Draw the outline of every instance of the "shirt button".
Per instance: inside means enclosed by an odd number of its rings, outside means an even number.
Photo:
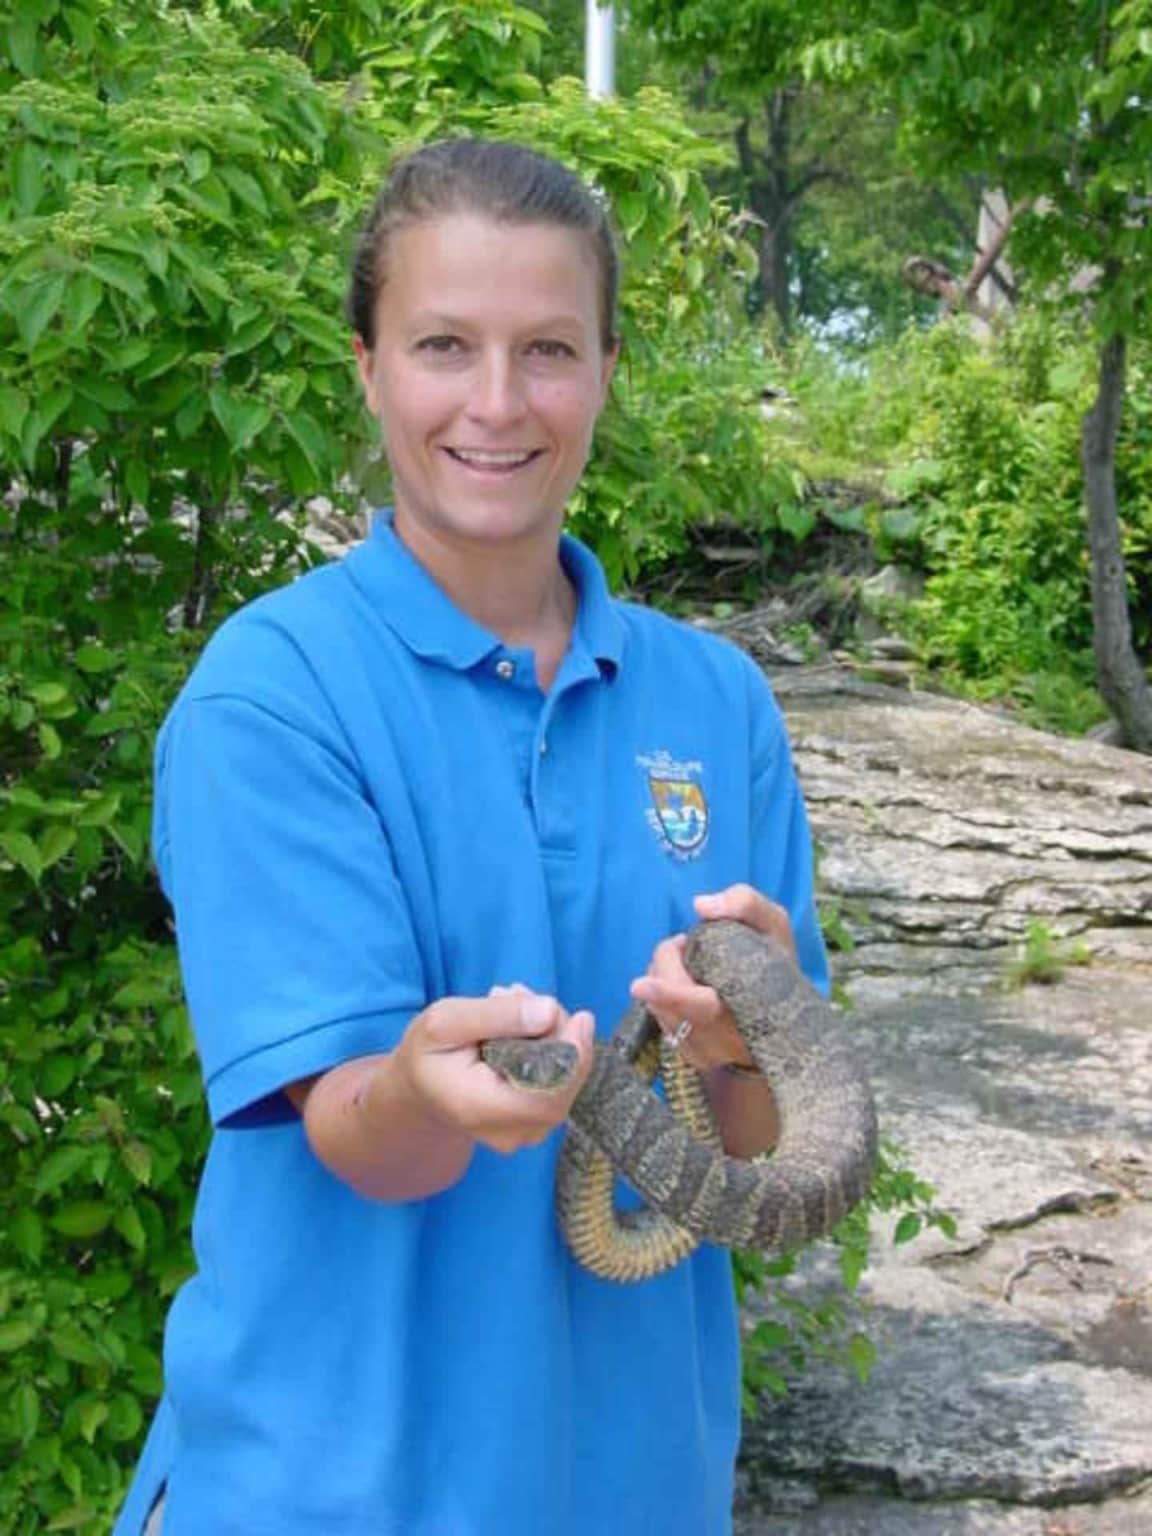
[[[546,755],[548,751],[548,743],[546,738],[542,738],[540,744],[539,751],[541,756]]]
[[[511,679],[515,673],[515,663],[508,659],[501,659],[496,665],[495,669],[497,674],[501,679],[506,680]]]

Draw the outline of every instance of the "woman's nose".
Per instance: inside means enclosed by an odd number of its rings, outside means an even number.
[[[523,386],[513,358],[502,351],[483,354],[474,375],[468,405],[469,414],[475,419],[491,426],[515,421],[524,413],[525,403]]]

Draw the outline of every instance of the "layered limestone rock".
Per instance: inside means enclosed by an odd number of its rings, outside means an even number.
[[[862,1283],[859,1326],[878,1346],[877,1366],[863,1386],[841,1369],[810,1364],[784,1400],[769,1399],[745,1431],[741,1536],[968,1536],[1129,1536],[1152,1531],[1152,759],[1030,730],[1001,714],[937,697],[866,684],[833,667],[774,672],[820,852],[821,896],[855,946],[834,959],[852,1023],[871,1060],[883,1130],[958,1222],[954,1240],[934,1232],[899,1248],[877,1218],[873,1261]],[[810,1299],[833,1282],[834,1254],[817,1246],[787,1283]],[[1047,985],[1028,978],[1057,971]]]

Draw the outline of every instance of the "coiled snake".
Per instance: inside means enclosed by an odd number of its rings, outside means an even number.
[[[876,1114],[864,1070],[826,1000],[812,987],[780,944],[739,923],[714,920],[690,931],[684,963],[696,981],[713,987],[729,1008],[758,1067],[773,1089],[783,1129],[770,1159],[747,1161],[723,1155],[698,1074],[666,1049],[661,1058],[659,1025],[641,1005],[628,1010],[612,1038],[597,1043],[593,1068],[572,1107],[557,1174],[557,1208],[561,1228],[578,1261],[598,1276],[623,1281],[646,1279],[682,1260],[702,1241],[770,1250],[790,1249],[825,1234],[867,1193],[877,1146]],[[484,1043],[481,1055],[506,1079],[521,1086],[547,1090],[560,1085],[575,1067],[575,1048],[563,1043],[503,1040]],[[635,1212],[614,1210],[612,1181],[618,1172],[649,1204]],[[648,1084],[659,1059],[668,1099],[658,1098]]]

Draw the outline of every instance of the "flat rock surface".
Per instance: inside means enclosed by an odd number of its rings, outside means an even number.
[[[889,1218],[875,1218],[872,1261],[861,1283],[855,1326],[875,1342],[878,1360],[864,1385],[842,1368],[811,1361],[783,1399],[767,1398],[745,1427],[738,1536],[968,1536],[1134,1536],[1152,1532],[1152,758],[1030,730],[1002,715],[958,702],[859,683],[837,668],[796,669],[772,676],[786,716],[820,854],[821,893],[855,947],[834,957],[849,1022],[871,1062],[883,1133],[957,1221],[954,1239],[934,1231],[896,1247]],[[813,1300],[837,1288],[831,1246],[816,1245],[782,1286]],[[1057,979],[1041,985],[1020,962],[1029,925],[1041,922],[1049,958],[1068,962]],[[773,1312],[770,1291],[749,1313]]]

